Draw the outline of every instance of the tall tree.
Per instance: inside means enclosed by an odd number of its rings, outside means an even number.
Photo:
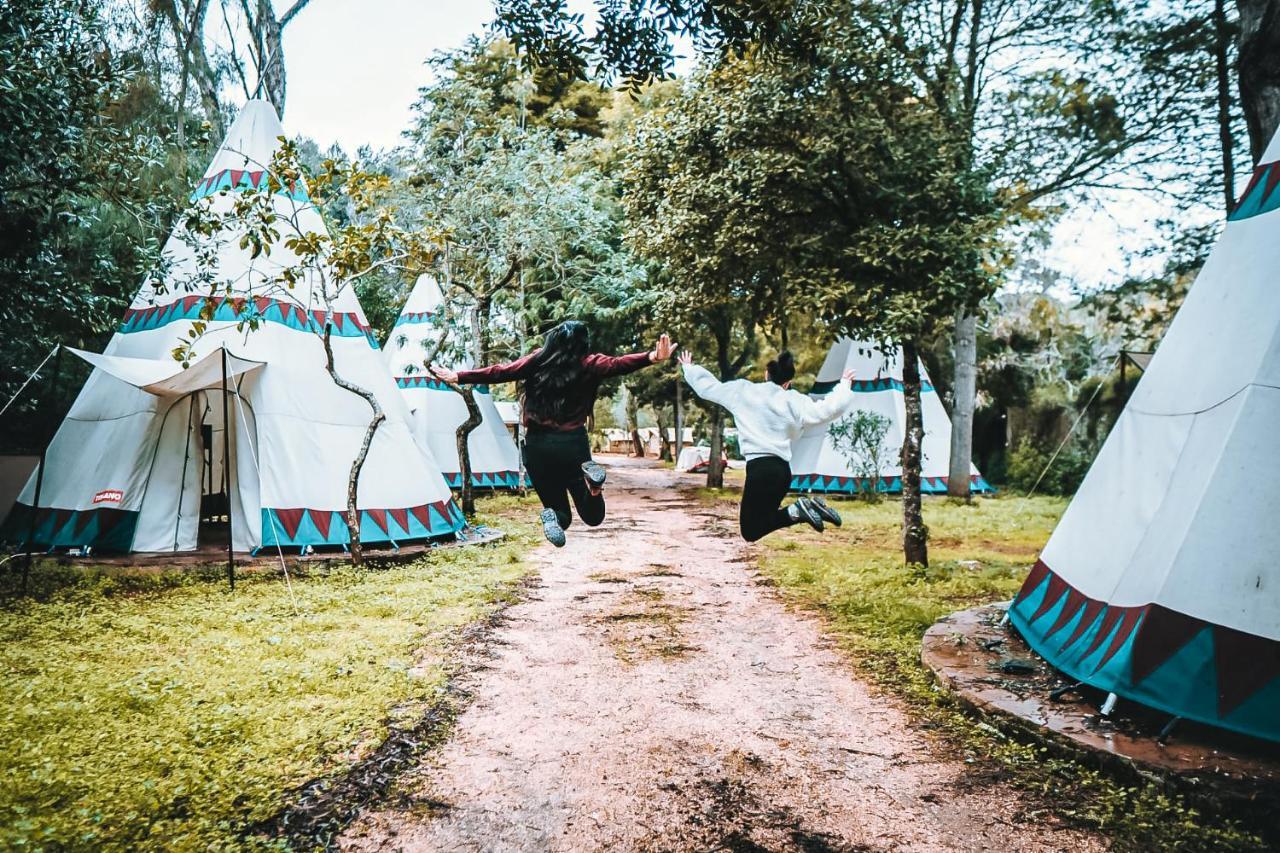
[[[600,25],[589,35],[561,0],[500,0],[498,27],[539,62],[580,72],[594,60],[597,72],[618,73],[634,85],[668,72],[671,34],[691,33],[701,51],[722,57],[763,45],[767,54],[798,57],[811,55],[822,35],[855,18],[872,24],[917,80],[950,131],[962,142],[968,171],[988,177],[1008,224],[1051,214],[1076,192],[1128,185],[1140,173],[1167,194],[1170,182],[1159,178],[1162,170],[1197,176],[1184,192],[1197,193],[1199,181],[1213,174],[1203,166],[1212,147],[1202,141],[1216,102],[1220,117],[1216,127],[1228,128],[1222,112],[1231,108],[1216,90],[1221,77],[1214,69],[1223,54],[1222,24],[1206,4],[1149,4],[1140,0],[1100,3],[1089,0],[897,0],[825,4],[784,2],[748,5],[714,2],[674,6],[653,0],[625,4],[599,3]],[[952,469],[965,475],[950,478],[950,487],[967,495],[973,398],[969,392],[976,326],[963,311],[957,318],[955,345],[966,358],[957,360],[955,407],[961,427],[953,431]],[[1230,173],[1230,133],[1222,131],[1224,172]]]
[[[786,308],[818,319],[828,335],[850,334],[903,344],[908,424],[904,449],[904,554],[909,562],[927,562],[926,534],[920,514],[920,446],[923,433],[917,353],[920,341],[961,308],[971,307],[990,292],[995,280],[983,259],[996,218],[986,182],[965,168],[962,149],[927,99],[920,98],[900,62],[872,33],[854,26],[840,29],[810,60],[792,62],[730,61],[699,77],[679,98],[637,124],[632,165],[624,176],[632,240],[645,255],[665,265],[674,281],[669,310],[683,312],[713,343],[721,379],[735,378],[755,354],[761,325],[781,327]]]
[[[1238,70],[1241,99],[1247,125],[1252,157],[1255,163],[1259,162],[1269,142],[1280,124],[1280,0],[1237,0],[1240,22]]]
[[[177,208],[179,188],[189,189],[182,163],[165,131],[168,107],[140,55],[136,33],[105,22],[98,2],[0,1],[0,205],[0,322],[19,333],[0,338],[0,403],[7,402],[56,343],[93,347],[100,345],[117,325],[144,272],[154,264],[166,221]],[[0,441],[10,448],[34,449],[52,429],[78,383],[65,379],[53,400],[41,381],[29,385],[0,423]],[[50,418],[49,430],[31,418]]]

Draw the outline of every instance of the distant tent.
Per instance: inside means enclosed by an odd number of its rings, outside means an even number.
[[[214,271],[218,281],[236,280],[236,293],[215,298],[207,330],[195,346],[195,361],[184,371],[170,353],[198,319],[208,297],[188,292],[180,283],[197,268],[193,248],[175,231],[165,246],[171,263],[162,282],[145,282],[103,355],[78,353],[95,367],[48,450],[33,541],[46,548],[89,546],[110,551],[189,551],[201,540],[224,544],[225,529],[215,537],[214,519],[230,514],[235,550],[254,550],[264,546],[338,546],[348,542],[346,515],[349,471],[372,415],[364,399],[337,386],[327,372],[321,336],[327,312],[311,280],[302,280],[285,296],[267,284],[289,251],[282,245],[252,261],[235,234],[220,245]],[[407,411],[381,358],[355,294],[349,287],[332,308],[332,343],[338,374],[376,394],[387,418],[375,434],[358,486],[362,542],[399,542],[453,534],[464,523],[436,466],[411,439]],[[214,210],[229,211],[237,190],[261,186],[283,130],[272,106],[254,99],[245,105],[190,200],[213,196]],[[281,214],[295,213],[304,230],[324,232],[324,224],[301,182],[276,194]],[[37,479],[31,476],[4,528],[7,541],[27,540]],[[246,319],[259,325],[254,331],[236,329]],[[228,439],[230,467],[224,471],[223,448]],[[229,394],[223,399],[224,356]]]
[[[411,423],[415,439],[434,456],[451,487],[462,486],[456,439],[456,429],[467,417],[466,404],[459,395],[429,375],[423,365],[438,338],[444,298],[439,284],[429,275],[419,277],[392,331],[384,349],[385,360],[412,414]],[[470,434],[468,442],[473,486],[485,488],[518,488],[520,483],[520,453],[486,386],[477,386],[475,396],[483,418],[481,425]]]
[[[1175,319],[1069,507],[1010,609],[1011,621],[1039,654],[1074,679],[1173,714],[1280,742],[1280,452],[1275,429],[1280,420],[1280,297],[1272,260],[1280,260],[1280,138],[1275,137]]]
[[[885,449],[874,487],[880,492],[900,492],[902,487],[899,452],[903,442],[905,417],[900,350],[887,354],[870,344],[842,337],[832,347],[823,363],[810,394],[819,398],[833,389],[846,369],[853,369],[857,377],[853,386],[859,409],[876,413],[888,420]],[[848,458],[836,448],[827,426],[809,428],[794,443],[791,467],[793,474],[792,491],[857,493],[864,489],[864,478],[851,468]],[[922,363],[919,368],[922,380],[922,409],[925,434],[923,449],[921,488],[924,493],[944,493],[947,488],[951,434],[950,421]],[[990,492],[991,488],[974,467],[971,476],[971,489],[975,492]]]

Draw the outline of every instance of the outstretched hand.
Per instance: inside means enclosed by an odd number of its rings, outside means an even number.
[[[434,365],[429,365],[428,370],[435,378],[448,384],[458,384],[458,376],[457,372],[446,368],[442,368]]]
[[[852,385],[852,384],[856,377],[855,370],[850,369],[843,370],[842,379],[846,384]]]
[[[663,333],[660,337],[654,349],[649,353],[651,362],[655,363],[669,359],[676,350],[676,345],[672,343],[669,335]]]
[[[686,350],[679,354],[678,360],[681,365],[686,366],[693,364],[693,357],[690,351]]]

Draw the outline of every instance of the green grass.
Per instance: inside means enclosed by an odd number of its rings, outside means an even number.
[[[793,601],[821,612],[828,629],[848,652],[856,668],[882,688],[901,697],[930,727],[944,732],[964,759],[988,769],[1035,793],[1044,804],[1065,819],[1104,831],[1120,850],[1265,850],[1264,842],[1238,823],[1198,813],[1177,796],[1163,793],[1157,785],[1127,786],[1040,746],[1023,743],[970,716],[937,687],[919,659],[923,632],[942,615],[977,604],[1011,599],[1066,506],[1067,500],[1054,497],[1000,497],[967,504],[942,498],[925,499],[925,520],[930,532],[930,567],[904,567],[900,541],[900,502],[890,499],[874,505],[853,501],[832,501],[845,517],[840,533],[824,536],[797,527],[767,539],[759,566]]]
[[[0,612],[0,693],[6,700],[0,723],[0,849],[223,849],[250,846],[244,830],[279,811],[299,784],[342,769],[377,746],[389,724],[419,716],[444,687],[448,654],[461,628],[509,596],[528,568],[520,559],[534,530],[521,514],[490,523],[507,530],[509,538],[493,546],[443,549],[409,565],[358,571],[345,566],[292,581],[300,615],[295,615],[282,579],[263,573],[243,577],[232,594],[217,574],[186,572],[125,576],[89,571],[68,578],[66,569],[34,577],[38,598],[16,601]],[[516,498],[496,498],[481,505],[488,512],[510,512],[523,504]]]

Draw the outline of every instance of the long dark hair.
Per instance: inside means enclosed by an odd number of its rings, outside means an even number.
[[[535,371],[524,382],[524,403],[526,412],[537,421],[556,423],[566,419],[569,393],[584,377],[583,358],[589,353],[590,337],[588,327],[580,321],[570,320],[562,323],[548,332],[542,348],[535,361]]]

